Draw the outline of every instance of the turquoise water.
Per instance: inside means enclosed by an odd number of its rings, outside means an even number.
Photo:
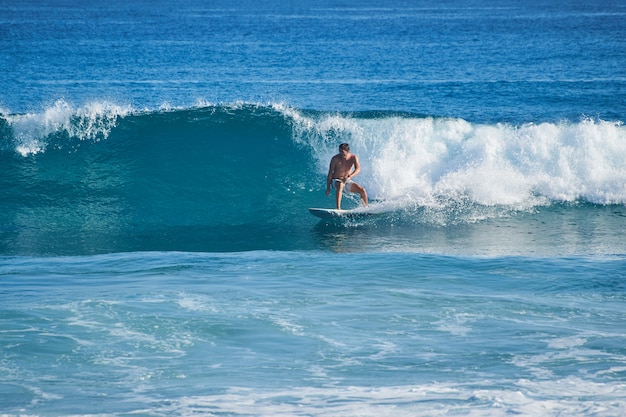
[[[619,415],[624,407],[624,335],[623,320],[625,259],[615,258],[452,257],[443,255],[370,253],[333,255],[316,252],[253,252],[228,254],[153,252],[53,258],[11,258],[2,268],[3,327],[2,398],[6,410],[52,415],[101,414],[108,415],[431,415],[435,414],[504,415]]]
[[[142,112],[117,108],[77,109],[59,102],[48,114],[8,115],[2,163],[8,173],[1,180],[5,190],[0,217],[3,225],[1,246],[5,254],[64,255],[141,251],[327,250],[344,251],[336,233],[351,241],[348,251],[383,251],[515,255],[623,254],[625,245],[620,231],[624,221],[626,132],[621,123],[592,120],[519,125],[471,123],[457,118],[438,118],[388,112],[348,114],[302,111],[279,105],[213,106],[180,110]],[[360,179],[367,187],[374,206],[387,214],[372,219],[340,223],[324,223],[306,213],[308,207],[332,207],[332,198],[324,195],[327,164],[341,141],[349,141],[359,153],[364,167]],[[346,207],[356,207],[355,198],[345,200]]]
[[[625,289],[626,275],[626,127],[626,28],[624,3],[477,1],[379,3],[375,2],[114,2],[86,5],[75,1],[5,2],[0,9],[0,361],[0,415],[98,416],[262,416],[452,416],[622,416],[626,411]],[[308,213],[307,207],[332,207],[333,199],[324,195],[327,165],[341,142],[349,142],[363,165],[358,179],[383,215],[359,220],[321,221]],[[356,207],[356,199],[348,197],[343,206]]]

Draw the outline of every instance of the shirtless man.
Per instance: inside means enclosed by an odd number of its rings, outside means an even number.
[[[357,156],[350,153],[350,146],[346,143],[342,143],[339,147],[339,153],[331,159],[327,180],[326,195],[330,195],[331,184],[336,190],[336,208],[340,209],[343,191],[347,191],[360,194],[362,204],[367,206],[368,200],[366,191],[362,186],[351,180],[354,177],[361,171],[359,160]]]

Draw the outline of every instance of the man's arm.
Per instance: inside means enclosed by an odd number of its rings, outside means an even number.
[[[335,168],[335,158],[332,158],[330,163],[329,170],[327,176],[326,195],[330,195],[330,186],[332,181]]]
[[[354,171],[347,176],[346,180],[348,180],[356,176],[361,170],[360,163],[358,158],[355,154],[354,156]]]

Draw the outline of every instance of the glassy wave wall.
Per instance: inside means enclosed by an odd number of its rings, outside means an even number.
[[[0,251],[10,254],[70,254],[149,250],[200,250],[217,251],[310,248],[308,233],[318,221],[307,214],[307,206],[331,207],[333,202],[324,193],[327,164],[341,142],[350,142],[364,169],[356,179],[367,188],[375,203],[391,215],[378,220],[378,226],[402,225],[403,230],[430,225],[441,226],[471,224],[482,220],[564,206],[568,209],[622,207],[626,202],[626,130],[621,122],[589,119],[535,124],[476,124],[460,119],[392,112],[335,113],[297,109],[281,104],[254,104],[206,105],[190,108],[143,111],[103,102],[75,108],[61,100],[39,114],[5,114],[0,117],[0,161],[2,165]],[[348,200],[346,207],[357,205],[356,199]],[[289,248],[283,237],[289,234]]]

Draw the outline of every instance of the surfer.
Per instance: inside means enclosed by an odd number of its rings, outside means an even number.
[[[368,206],[368,198],[365,188],[351,180],[361,171],[358,157],[354,154],[350,153],[350,146],[346,143],[342,143],[339,147],[339,153],[331,158],[327,180],[326,195],[330,195],[330,191],[331,185],[336,191],[336,208],[340,209],[343,192],[345,190],[349,192],[360,194],[362,205]]]

